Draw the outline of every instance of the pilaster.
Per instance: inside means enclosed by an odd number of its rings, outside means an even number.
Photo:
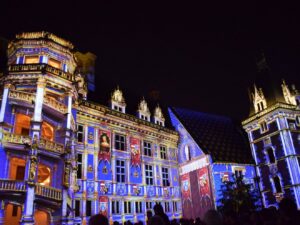
[[[2,101],[1,105],[0,116],[0,123],[4,121],[5,114],[6,110],[7,102],[8,104],[8,99],[9,89],[11,88],[11,84],[10,83],[6,83],[4,86]]]

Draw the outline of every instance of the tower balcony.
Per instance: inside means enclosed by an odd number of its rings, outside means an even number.
[[[58,69],[47,64],[41,63],[38,63],[34,64],[18,64],[10,65],[8,69],[9,72],[12,73],[22,73],[26,72],[35,73],[41,73],[43,74],[48,73],[59,77],[69,81],[74,82],[75,81],[75,77],[73,74],[66,72],[65,72],[60,69]]]
[[[5,147],[16,147],[21,149],[23,148],[24,150],[25,145],[30,146],[32,143],[31,138],[30,136],[26,136],[9,133],[4,133],[3,135],[3,139],[2,141]],[[43,138],[41,138],[38,143],[38,149],[42,151],[40,152],[44,152],[55,153],[59,155],[63,154],[65,151],[64,145],[59,143],[54,142]]]
[[[8,197],[10,195],[25,195],[27,187],[26,181],[10,180],[4,179],[0,179],[0,195],[4,195]],[[36,183],[35,186],[35,195],[38,200],[45,201],[54,201],[58,202],[62,201],[62,191],[59,189],[47,186],[46,186]]]
[[[9,98],[11,101],[11,103],[13,103],[17,104],[21,102],[24,103],[24,101],[27,105],[28,106],[32,106],[33,102],[34,103],[36,95],[33,93],[26,92],[20,91],[11,90],[9,93]],[[44,96],[43,107],[46,110],[54,111],[57,112],[57,111],[63,114],[67,113],[67,106],[64,104],[60,102],[55,99],[48,96]]]

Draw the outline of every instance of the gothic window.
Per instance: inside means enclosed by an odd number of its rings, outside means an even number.
[[[276,192],[277,193],[282,193],[282,189],[280,181],[280,178],[277,176],[276,175],[273,179]]]
[[[265,133],[264,132],[268,131],[268,127],[266,121],[262,121],[260,124],[260,129],[261,133]]]
[[[276,158],[275,160],[274,150],[272,148],[268,148],[267,150],[268,160],[269,158],[269,163],[273,164],[274,163],[275,163]]]

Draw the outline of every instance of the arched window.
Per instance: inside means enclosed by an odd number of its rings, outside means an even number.
[[[188,145],[185,145],[185,150],[184,148],[185,154],[185,156],[188,162],[189,161],[191,160],[191,153],[190,149]]]
[[[279,177],[277,176],[276,175],[273,179],[275,188],[276,189],[276,193],[282,193],[282,189]]]
[[[267,151],[268,156],[270,164],[271,163],[275,163],[276,158],[275,160],[274,150],[272,148],[268,148]]]

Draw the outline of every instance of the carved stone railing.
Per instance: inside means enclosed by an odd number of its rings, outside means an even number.
[[[25,192],[26,190],[26,186],[24,181],[11,180],[7,180],[1,179],[0,182],[0,191],[10,191],[21,192]]]
[[[12,90],[10,91],[9,92],[9,98],[12,99],[26,101],[30,103],[32,103],[35,99],[35,94],[27,92],[17,91]]]
[[[65,113],[67,113],[67,109],[66,105],[65,105],[62,103],[48,96],[46,96],[44,97],[44,101],[43,103],[48,106],[64,114]]]
[[[4,133],[3,136],[3,142],[6,142],[18,144],[30,144],[31,142],[31,138],[28,136],[24,136],[11,133]]]
[[[39,142],[39,148],[41,148],[49,151],[56,152],[61,154],[64,153],[64,145],[59,143],[53,142],[46,139],[41,138]]]
[[[66,72],[65,72],[60,69],[55,68],[47,64],[39,63],[41,64],[20,64],[10,65],[8,70],[10,71],[8,72],[39,72],[43,73],[48,72],[55,75],[70,81],[75,81],[75,77],[73,74]]]
[[[36,184],[35,190],[35,194],[38,196],[44,197],[50,199],[60,201],[62,200],[62,191],[58,189],[51,187],[45,186],[38,184]]]

